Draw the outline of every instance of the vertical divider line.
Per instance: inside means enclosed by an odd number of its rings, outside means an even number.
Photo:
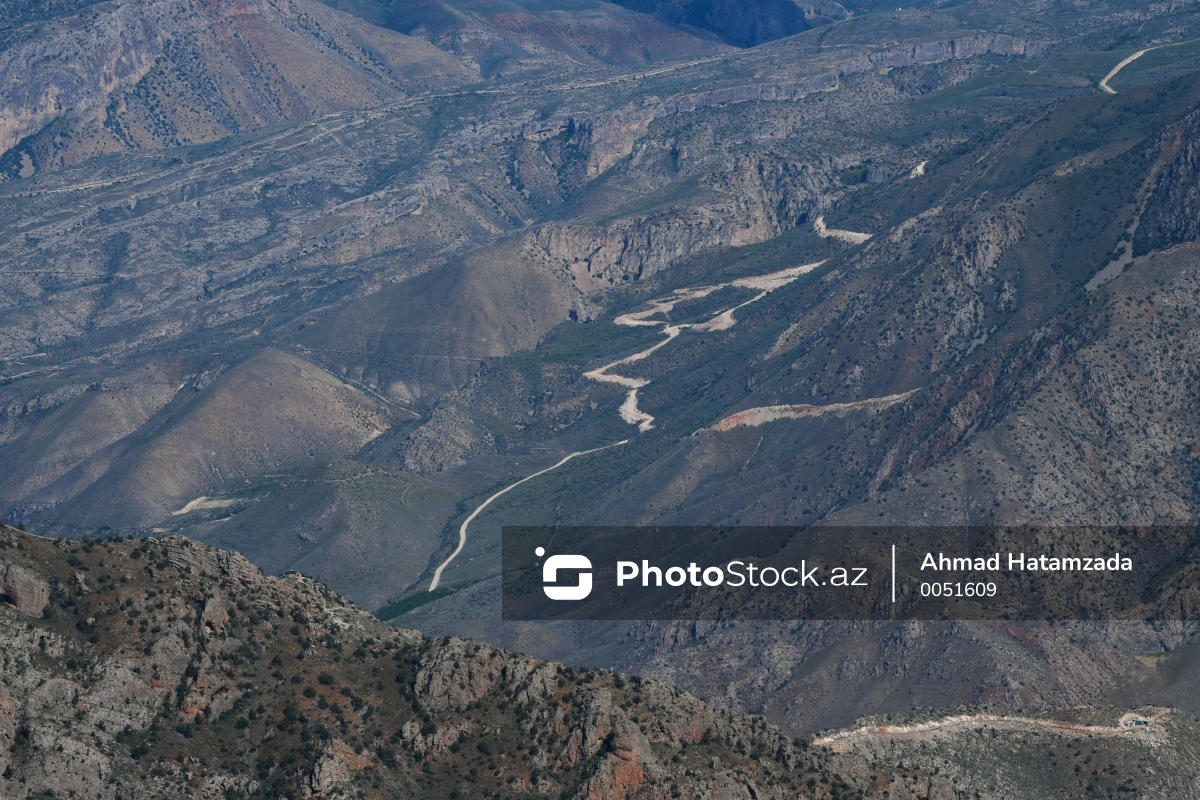
[[[894,605],[896,601],[896,546],[893,544],[891,548],[892,584],[891,588],[892,602]]]

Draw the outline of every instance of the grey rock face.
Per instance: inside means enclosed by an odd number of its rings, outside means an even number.
[[[236,553],[205,547],[181,536],[171,536],[163,540],[166,558],[169,563],[187,572],[212,578],[248,588],[262,582],[262,573],[242,556]],[[215,599],[212,613],[214,619],[223,614],[227,620],[227,614],[221,608],[221,601]],[[209,608],[206,604],[205,609],[207,614]]]
[[[167,18],[183,16],[185,2],[162,3],[156,15],[148,15],[139,3],[124,4],[84,30],[64,31],[53,37],[35,40],[0,54],[0,79],[5,87],[0,116],[0,154],[68,111],[81,115],[92,113],[103,103],[109,93],[121,86],[132,84],[145,75],[162,51],[162,37],[151,20],[159,14]]]
[[[49,601],[50,588],[47,582],[31,571],[16,565],[0,562],[0,595],[6,595],[19,612],[34,617],[40,617]]]
[[[1146,203],[1134,241],[1134,254],[1138,255],[1183,243],[1200,241],[1200,128],[1200,115],[1193,114],[1166,133],[1162,142],[1163,155],[1159,157],[1161,171]]]

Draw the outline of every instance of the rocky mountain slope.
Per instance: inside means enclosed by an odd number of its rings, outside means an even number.
[[[147,794],[157,797],[444,797],[553,796],[572,798],[957,798],[1084,796],[1133,784],[1140,797],[1181,797],[1196,786],[1200,766],[1195,749],[1196,720],[1162,709],[1131,712],[1153,720],[1145,730],[1122,727],[1118,712],[1083,712],[1050,720],[972,712],[963,717],[864,720],[865,725],[808,740],[792,740],[762,720],[718,711],[666,684],[543,662],[458,638],[431,639],[384,625],[322,586],[295,573],[269,579],[242,558],[173,536],[160,540],[54,541],[2,527],[0,534],[0,632],[6,643],[0,667],[0,791],[9,799],[57,796],[108,798]],[[1064,760],[1091,771],[1045,770],[1037,782],[1015,780],[1011,772],[1037,763],[1043,746],[1061,749]],[[1128,769],[1144,764],[1152,745],[1155,770],[1134,780]],[[981,748],[965,740],[990,735],[991,745]]]
[[[638,410],[654,417],[655,429],[630,446],[604,452],[504,497],[474,524],[478,545],[445,574],[465,587],[495,569],[497,525],[554,519],[619,524],[987,524],[1191,524],[1197,512],[1192,446],[1196,429],[1191,352],[1195,322],[1183,298],[1193,297],[1196,250],[1180,214],[1173,239],[1114,274],[1141,221],[1162,230],[1163,196],[1185,197],[1187,149],[1179,146],[1197,103],[1195,75],[1124,90],[1109,102],[1083,97],[1055,104],[1044,115],[948,160],[851,196],[838,227],[875,233],[869,240],[832,257],[802,238],[751,251],[730,266],[760,271],[827,258],[822,267],[743,310],[725,337],[687,331],[627,373],[648,381],[638,392]],[[1103,703],[1126,685],[1160,681],[1159,660],[1195,641],[1195,625],[1082,624],[1066,626],[785,624],[685,625],[558,626],[539,639],[524,630],[501,634],[543,653],[577,653],[665,678],[734,708],[763,709],[792,730],[805,730],[879,710],[1001,699],[1028,707]],[[574,373],[547,347],[557,371],[538,376],[555,401],[543,405],[547,426],[567,423],[574,409],[601,396],[585,372],[609,359],[585,358]],[[504,631],[496,617],[470,620],[446,597],[415,615],[430,631]],[[504,414],[505,374],[495,367],[461,399],[489,398],[478,419]],[[675,324],[706,319],[740,299],[713,295],[669,314]],[[458,602],[476,608],[490,601],[482,586],[471,586]],[[1128,124],[1152,106],[1164,114],[1144,129]],[[755,408],[804,410],[804,414],[754,416]],[[837,691],[847,680],[862,688],[854,693]],[[639,349],[631,342],[612,357]]]
[[[79,16],[28,24],[0,58],[0,75],[4,85],[0,145],[10,177],[35,174],[111,151],[176,146],[209,141],[246,129],[348,109],[372,107],[417,91],[475,80],[478,69],[420,40],[380,29],[314,2],[191,3],[169,0],[90,7]]]
[[[366,3],[325,4],[309,0],[198,3],[185,0],[143,0],[118,4],[89,4],[16,9],[0,26],[0,180],[26,177],[110,152],[175,147],[220,139],[230,134],[346,110],[377,107],[421,92],[551,68],[566,72],[608,64],[634,65],[663,59],[716,53],[723,48],[649,17],[605,3],[565,3],[559,8],[491,13],[436,3],[381,7]]]
[[[872,179],[905,172],[918,154],[872,142],[867,129],[894,116],[907,85],[877,73],[884,66],[922,71],[927,80],[946,86],[1028,46],[1012,36],[973,34],[955,43],[856,53],[837,47],[814,59],[804,43],[646,72],[638,77],[562,86],[548,80],[523,89],[430,93],[364,114],[352,113],[174,154],[118,155],[11,184],[4,201],[23,210],[0,244],[5,266],[3,342],[5,502],[17,518],[76,529],[131,525],[144,529],[180,523],[170,515],[196,499],[250,486],[301,464],[250,439],[235,464],[206,463],[227,417],[204,410],[227,407],[217,395],[234,380],[251,405],[298,402],[323,378],[276,392],[267,367],[287,355],[301,372],[317,368],[343,384],[350,404],[330,406],[328,424],[359,433],[355,446],[396,450],[444,394],[467,385],[483,360],[529,349],[565,320],[593,318],[605,293],[674,268],[690,255],[766,240],[796,228],[860,185],[842,172],[870,158]],[[166,432],[197,437],[198,469],[141,470],[141,454]],[[88,516],[90,486],[103,494],[119,484],[116,496],[129,497],[120,521]],[[710,144],[748,108],[755,121],[748,144]],[[330,441],[307,411],[295,409],[295,436],[315,444]],[[405,447],[411,463],[450,465],[456,458]],[[92,425],[100,406],[127,409],[98,428]],[[921,143],[921,152],[952,146],[958,134]],[[377,402],[389,436],[362,415]],[[859,117],[858,138],[845,136],[850,117]],[[325,461],[311,446],[308,468]],[[325,456],[351,455],[342,442]],[[93,409],[94,392],[113,392]],[[673,98],[644,104],[647,93]]]
[[[660,63],[508,50],[494,32],[532,26],[543,37],[562,4],[249,6],[244,21],[283,39],[224,37],[220,24],[195,26],[188,48],[230,81],[239,110],[269,107],[252,89],[296,82],[241,82],[266,40],[304,44],[324,76],[350,75],[371,108],[301,108],[211,131],[215,142],[167,147],[152,137],[38,172],[31,138],[11,151],[14,176],[0,191],[0,501],[5,518],[64,536],[183,533],[247,553],[274,573],[300,567],[370,607],[435,599],[402,620],[432,633],[462,633],[577,664],[616,666],[670,680],[732,710],[763,711],[794,734],[847,723],[864,714],[999,700],[1027,708],[1189,696],[1176,670],[1197,632],[1187,625],[1009,626],[500,626],[495,589],[500,525],[516,522],[727,523],[1193,522],[1196,512],[1194,357],[1194,139],[1200,17],[1193,3],[967,3],[898,12],[845,3],[852,17],[742,51],[708,42]],[[407,87],[385,57],[392,47],[465,66],[468,78]],[[170,66],[151,48],[128,79],[88,68],[116,87],[73,96],[61,119],[142,90],[137,69]],[[442,572],[441,594],[426,591],[469,515],[496,492],[581,451],[594,451],[507,493],[474,519],[462,553]],[[44,22],[44,31],[77,44],[106,27]],[[803,274],[759,297],[756,279],[803,265]],[[596,379],[597,369],[641,353],[621,369],[626,385]],[[79,12],[134,15],[146,3]],[[117,36],[135,50],[158,34]],[[44,39],[14,37],[4,56]]]
[[[243,558],[172,537],[159,541],[54,542],[4,528],[0,533],[0,623],[5,645],[0,671],[0,790],[7,799],[58,796],[109,798],[148,794],[158,797],[494,797],[498,796],[627,797],[961,797],[946,781],[920,771],[887,771],[788,738],[761,720],[722,713],[664,684],[551,664],[459,639],[426,639],[414,632],[389,628],[321,586],[296,574],[267,579]]]

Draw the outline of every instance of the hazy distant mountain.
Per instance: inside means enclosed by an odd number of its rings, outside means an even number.
[[[739,46],[751,46],[799,33],[830,20],[792,0],[755,0],[751,2],[733,2],[729,0],[622,0],[621,4],[633,9],[659,15],[674,22],[710,32],[730,43]],[[835,4],[829,4],[838,16],[845,17],[844,11]]]

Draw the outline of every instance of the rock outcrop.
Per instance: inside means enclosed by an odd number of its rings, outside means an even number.
[[[1193,113],[1165,133],[1160,142],[1158,156],[1162,163],[1160,172],[1152,188],[1141,217],[1133,243],[1134,255],[1140,255],[1186,242],[1200,241],[1200,142],[1200,114]]]
[[[465,464],[468,458],[495,452],[495,440],[492,434],[476,422],[460,408],[452,404],[443,404],[435,408],[425,422],[408,436],[402,448],[402,458],[405,469],[419,473],[434,473]]]
[[[40,617],[49,601],[49,586],[47,582],[31,571],[17,565],[0,562],[0,597],[5,597],[10,600],[17,610],[23,614],[34,617]]]

